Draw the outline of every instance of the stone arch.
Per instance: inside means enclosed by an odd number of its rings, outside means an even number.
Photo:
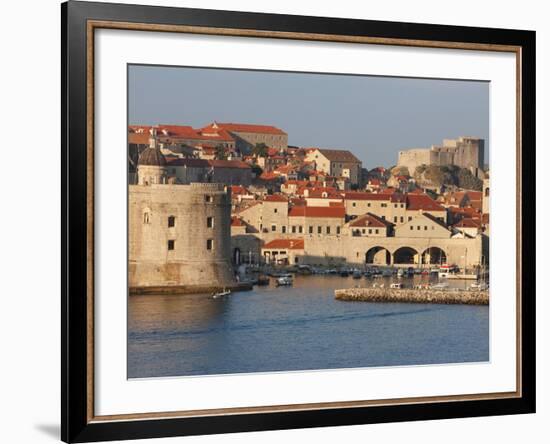
[[[395,250],[393,254],[393,264],[418,264],[419,254],[417,250],[411,247],[404,246]]]
[[[365,264],[382,265],[389,265],[391,261],[391,255],[389,251],[385,248],[380,246],[376,246],[369,249],[365,254]]]
[[[441,264],[447,262],[447,254],[444,249],[436,246],[433,246],[426,249],[422,254],[422,264]]]

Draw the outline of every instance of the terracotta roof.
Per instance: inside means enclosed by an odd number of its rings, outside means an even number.
[[[195,129],[187,125],[171,125],[161,124],[156,126],[157,128],[157,137],[161,139],[167,137],[185,139],[191,139],[211,141],[224,141],[229,142],[234,141],[234,138],[225,130],[221,128],[214,131],[206,132],[201,129]],[[140,125],[132,125],[128,127],[130,131],[136,134],[147,134],[147,139],[149,136],[149,131],[152,126]]]
[[[345,218],[345,208],[342,206],[325,206],[321,207],[311,206],[297,206],[290,209],[288,215],[290,217],[305,217],[328,218]]]
[[[357,218],[350,222],[350,227],[378,227],[385,228],[394,225],[389,222],[371,213],[368,213],[364,215]]]
[[[233,185],[229,188],[231,188],[232,195],[249,195],[251,194],[244,186],[240,185]]]
[[[242,161],[238,160],[208,160],[209,165],[215,168],[230,168],[247,169],[251,169],[250,165]]]
[[[264,201],[269,202],[288,202],[288,198],[286,196],[278,194],[274,194],[272,195],[267,195],[264,197]]]
[[[406,199],[407,201],[407,210],[411,210],[436,211],[445,211],[445,208],[439,204],[426,194],[408,194]]]
[[[372,193],[356,191],[349,191],[344,193],[344,199],[349,200],[374,200],[378,201],[382,200],[387,201],[391,200],[391,195],[383,193]]]
[[[242,219],[236,216],[232,216],[231,221],[231,226],[234,227],[246,226],[246,225],[242,220]]]
[[[260,179],[265,180],[274,180],[279,179],[280,176],[272,172],[266,172],[264,171],[259,177]]]
[[[304,250],[304,240],[299,238],[294,239],[275,239],[269,242],[262,247],[264,249],[283,249],[300,250]]]
[[[325,157],[331,161],[352,162],[361,162],[354,154],[347,150],[323,149],[318,149]]]
[[[463,218],[461,221],[454,225],[454,227],[459,228],[480,228],[480,224],[476,221],[474,219],[468,218]]]
[[[228,131],[237,132],[257,133],[268,134],[286,135],[286,133],[280,129],[276,127],[268,125],[243,124],[239,123],[226,123],[214,122],[214,123],[202,129],[219,127]]]
[[[129,132],[128,135],[128,143],[133,144],[145,145],[149,145],[149,138],[150,136],[148,132],[140,133],[133,132]]]

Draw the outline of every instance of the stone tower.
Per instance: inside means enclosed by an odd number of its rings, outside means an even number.
[[[138,179],[138,185],[144,185],[162,184],[166,183],[167,172],[166,167],[166,160],[157,143],[157,129],[153,126],[150,131],[149,147],[142,152],[139,157],[137,169]]]

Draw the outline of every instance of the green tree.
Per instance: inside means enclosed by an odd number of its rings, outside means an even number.
[[[258,157],[267,157],[268,152],[268,148],[266,144],[264,143],[256,143],[256,144],[252,149],[252,153]]]
[[[256,164],[251,167],[251,170],[254,175],[255,174],[256,177],[259,177],[263,172],[262,168],[258,165]]]

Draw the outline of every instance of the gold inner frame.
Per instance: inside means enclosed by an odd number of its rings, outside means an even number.
[[[522,336],[522,293],[521,289],[522,275],[522,241],[521,237],[522,219],[521,209],[522,195],[521,191],[522,167],[521,161],[522,143],[521,125],[522,121],[521,95],[522,87],[521,69],[522,65],[522,50],[520,46],[476,43],[436,41],[339,35],[224,28],[120,22],[112,21],[88,20],[87,26],[87,235],[87,423],[97,422],[207,416],[296,411],[395,405],[517,398],[522,396]],[[491,393],[400,398],[376,400],[350,401],[229,408],[124,414],[95,416],[94,410],[94,220],[94,31],[101,28],[140,31],[187,33],[194,34],[334,42],[401,46],[429,48],[458,49],[497,52],[510,52],[516,55],[516,252],[516,391]]]

